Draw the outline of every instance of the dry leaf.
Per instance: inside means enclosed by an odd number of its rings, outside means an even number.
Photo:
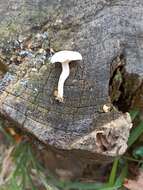
[[[14,129],[15,128],[9,127],[5,130],[9,133],[10,133],[10,134],[14,139],[16,142],[17,143],[21,142],[22,138],[22,136],[17,133],[16,132]]]
[[[143,172],[140,172],[137,179],[135,180],[126,179],[124,183],[124,187],[128,188],[130,190],[143,190]]]
[[[9,127],[6,129],[13,137],[16,133],[15,130],[13,128]]]

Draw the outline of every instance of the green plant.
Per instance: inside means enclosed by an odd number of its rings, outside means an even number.
[[[40,185],[46,190],[71,190],[69,189],[76,190],[117,190],[124,187],[123,186],[124,181],[128,174],[129,163],[132,162],[139,164],[143,164],[143,147],[141,146],[132,150],[132,154],[122,156],[122,157],[115,158],[112,167],[109,177],[108,181],[105,183],[92,183],[70,182],[63,182],[56,179],[51,175],[46,176],[43,168],[39,162],[36,158],[32,148],[32,144],[27,140],[23,140],[19,143],[15,143],[15,141],[11,135],[5,131],[2,122],[0,122],[0,131],[5,135],[7,139],[14,148],[12,155],[13,160],[15,164],[15,166],[7,185],[5,189],[5,187],[0,188],[0,190],[24,190],[28,189],[33,190],[38,190],[39,188],[37,184],[37,176],[40,181]],[[132,129],[128,142],[129,150],[137,140],[143,132],[143,123],[141,120],[138,125]],[[135,110],[130,113],[133,121],[139,114],[139,111]]]

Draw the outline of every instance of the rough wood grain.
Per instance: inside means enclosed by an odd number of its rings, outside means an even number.
[[[65,102],[62,104],[57,102],[54,97],[54,91],[57,87],[58,80],[61,70],[60,64],[54,65],[49,65],[46,59],[43,64],[35,57],[25,59],[17,68],[15,73],[15,77],[4,91],[0,94],[0,112],[14,121],[21,129],[25,129],[34,135],[44,143],[60,149],[69,150],[89,151],[92,155],[115,156],[123,154],[127,147],[126,143],[129,135],[129,131],[132,125],[129,115],[118,111],[113,106],[109,96],[109,83],[113,73],[112,68],[118,67],[118,61],[114,61],[118,57],[123,56],[125,61],[122,66],[124,67],[123,80],[126,85],[126,76],[130,78],[131,83],[134,87],[131,92],[132,95],[142,83],[143,66],[142,62],[143,30],[143,4],[142,0],[83,0],[41,1],[30,1],[31,3],[24,1],[15,1],[15,13],[11,12],[11,8],[6,12],[0,11],[1,18],[2,26],[6,26],[7,16],[8,12],[13,22],[15,14],[22,13],[16,19],[23,34],[27,33],[43,31],[49,31],[50,46],[57,51],[65,49],[79,51],[83,56],[83,61],[78,64],[72,63],[70,64],[71,71],[70,76],[66,82],[64,87],[65,93]],[[30,10],[32,5],[34,5],[33,9],[28,12],[28,19],[26,13],[20,11],[28,6]],[[106,114],[103,109],[103,105],[110,105],[112,109]],[[40,9],[40,16],[35,18],[40,19],[35,21],[33,14]],[[1,6],[6,7],[6,1],[1,1]],[[37,72],[34,72],[35,62],[36,64]],[[21,25],[21,19],[25,19]],[[136,76],[134,81],[133,79],[134,74]]]

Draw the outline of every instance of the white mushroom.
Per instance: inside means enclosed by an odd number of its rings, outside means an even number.
[[[56,98],[59,102],[63,102],[63,97],[64,89],[63,91],[64,85],[64,84],[70,73],[69,63],[72,61],[82,60],[82,57],[80,53],[75,51],[68,51],[64,50],[66,51],[60,51],[56,53],[52,56],[50,61],[52,62],[50,63],[55,63],[60,62],[62,65],[62,70],[58,83],[58,91],[56,97]]]

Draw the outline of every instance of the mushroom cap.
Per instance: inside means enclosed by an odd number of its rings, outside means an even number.
[[[75,51],[71,51],[65,50],[64,51],[60,51],[55,53],[51,58],[50,60],[52,64],[53,63],[60,62],[61,63],[73,61],[82,60],[82,57],[80,53]]]

